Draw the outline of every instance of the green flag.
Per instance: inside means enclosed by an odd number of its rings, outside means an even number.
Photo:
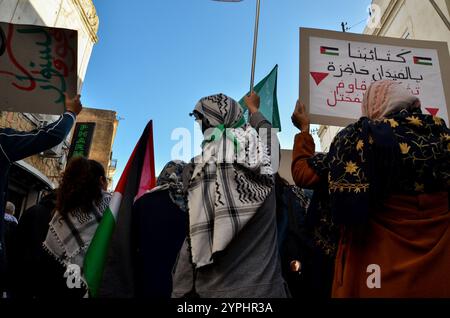
[[[270,73],[260,82],[254,87],[254,90],[260,97],[261,102],[260,107],[260,111],[266,118],[272,124],[273,128],[278,128],[281,132],[281,125],[278,107],[277,94],[277,83],[278,65],[276,65]],[[243,107],[245,111],[246,117],[248,113],[247,106],[244,100],[245,95],[239,102]]]

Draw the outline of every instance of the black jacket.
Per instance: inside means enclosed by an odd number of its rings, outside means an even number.
[[[133,216],[134,250],[136,271],[135,275],[136,296],[142,298],[153,298],[166,299],[170,298],[172,287],[172,272],[177,256],[186,236],[187,222],[187,213],[181,210],[178,206],[174,204],[169,195],[169,190],[164,190],[146,194],[136,201],[133,207]]]

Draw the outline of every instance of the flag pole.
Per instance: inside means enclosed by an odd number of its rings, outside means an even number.
[[[260,7],[260,0],[257,0],[256,7],[256,16],[255,20],[254,39],[253,48],[252,65],[251,74],[250,91],[253,92],[254,90],[255,68],[256,64],[257,51],[258,35],[259,27]]]

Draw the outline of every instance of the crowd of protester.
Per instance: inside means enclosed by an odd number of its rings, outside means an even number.
[[[365,298],[450,297],[450,219],[448,193],[450,181],[449,150],[450,133],[443,119],[422,113],[420,100],[394,81],[381,81],[371,84],[364,97],[361,118],[341,131],[334,139],[328,153],[317,153],[310,131],[310,121],[304,105],[298,100],[291,121],[300,131],[293,140],[292,176],[295,184],[290,184],[278,174],[279,149],[274,147],[271,123],[259,111],[260,101],[255,92],[247,96],[248,118],[240,104],[228,96],[220,94],[202,98],[192,112],[203,133],[202,154],[187,163],[175,160],[168,163],[159,175],[156,187],[137,200],[132,211],[132,232],[135,297],[177,298],[190,297],[213,298]],[[14,216],[14,205],[6,200],[8,169],[12,163],[60,143],[68,134],[81,108],[80,99],[66,99],[68,111],[56,122],[33,132],[19,132],[9,129],[0,129],[0,227],[1,241],[0,282],[5,298],[87,297],[90,293],[84,283],[76,288],[67,284],[67,269],[75,263],[83,273],[83,259],[112,196],[106,190],[105,170],[98,162],[79,157],[68,162],[57,189],[46,194],[37,205],[24,212],[18,221]]]

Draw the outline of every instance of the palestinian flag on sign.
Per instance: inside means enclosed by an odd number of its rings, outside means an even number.
[[[432,60],[431,58],[424,57],[420,57],[414,56],[414,63],[420,65],[424,65],[431,66],[433,65]]]
[[[321,54],[337,56],[339,56],[339,49],[337,48],[322,46],[321,45],[320,50]]]
[[[104,273],[121,271],[121,279],[116,285],[127,285],[125,289],[131,289],[128,285],[132,284],[128,278],[131,276],[129,264],[131,261],[130,249],[128,245],[130,241],[131,215],[133,203],[138,197],[154,187],[156,183],[154,163],[154,154],[152,126],[152,120],[147,125],[128,162],[121,176],[109,205],[104,212],[102,220],[97,229],[93,239],[87,251],[84,262],[84,276],[88,286],[91,297],[98,297],[100,288],[104,283]],[[114,249],[114,253],[110,252]]]

